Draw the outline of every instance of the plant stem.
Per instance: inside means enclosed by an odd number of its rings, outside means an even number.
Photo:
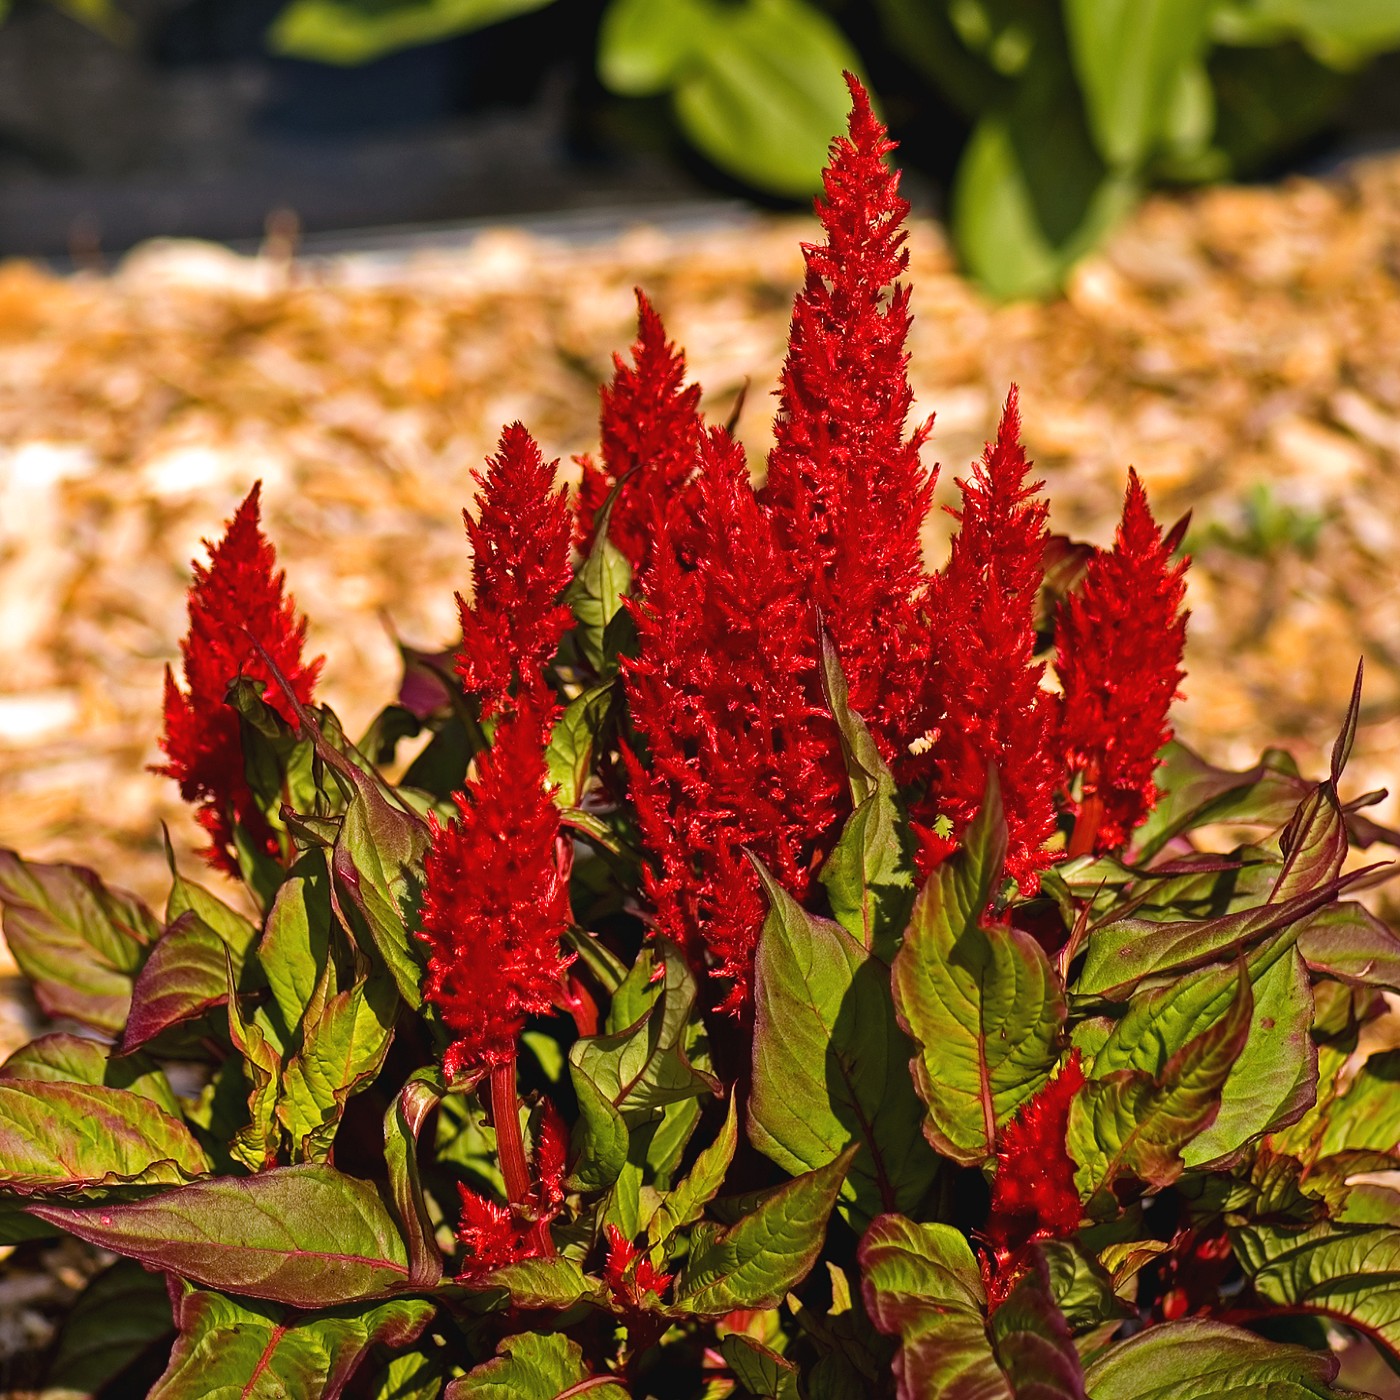
[[[507,1061],[494,1067],[490,1075],[492,1117],[496,1135],[497,1153],[505,1183],[508,1202],[516,1209],[528,1209],[532,1186],[520,1128],[516,1087],[516,1058],[513,1054]],[[536,1221],[532,1228],[538,1252],[548,1258],[556,1254],[546,1221]]]

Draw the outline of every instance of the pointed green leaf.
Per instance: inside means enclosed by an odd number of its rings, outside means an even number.
[[[743,1333],[733,1332],[721,1339],[721,1351],[735,1379],[747,1394],[765,1400],[800,1400],[798,1366]]]
[[[473,1286],[482,1289],[501,1288],[507,1292],[513,1305],[522,1308],[565,1310],[585,1298],[602,1302],[603,1292],[597,1281],[584,1274],[577,1263],[565,1257],[539,1257],[508,1264],[482,1275]]]
[[[230,1039],[241,1056],[247,1085],[248,1124],[239,1131],[230,1145],[232,1156],[251,1170],[260,1170],[276,1161],[281,1136],[275,1111],[282,1065],[282,1058],[255,1018],[245,1018],[236,989],[235,975],[231,958],[226,952],[227,1001],[226,1006]]]
[[[861,1227],[882,1210],[915,1210],[932,1182],[938,1163],[919,1132],[923,1111],[905,1069],[914,1048],[896,1024],[886,964],[868,953],[840,926],[807,913],[758,865],[769,903],[755,956],[753,1080],[747,1131],[754,1146],[791,1174],[826,1165],[853,1143],[859,1148],[842,1190],[852,1221]]]
[[[899,1024],[914,1041],[918,1051],[911,1065],[915,1085],[928,1110],[923,1131],[936,1150],[963,1164],[977,1164],[992,1154],[997,1130],[1044,1083],[1056,1061],[1065,1012],[1063,992],[1046,955],[1031,936],[1017,929],[984,923],[987,906],[1001,878],[1006,836],[999,793],[992,785],[961,849],[934,871],[917,898],[903,945],[893,964],[892,988]]]
[[[157,921],[139,901],[122,891],[108,888],[93,872],[76,866],[25,862],[13,851],[0,849],[0,900],[6,944],[31,985],[40,1008],[51,1017],[66,1017],[112,1037],[120,1032],[127,1018],[135,976],[160,930]]]
[[[555,723],[545,755],[550,782],[555,785],[555,801],[563,809],[577,808],[581,803],[590,777],[595,748],[612,703],[613,685],[609,682],[585,691],[570,703]]]
[[[64,1320],[45,1379],[43,1400],[86,1400],[117,1379],[127,1367],[174,1328],[165,1279],[148,1273],[132,1261],[119,1260],[90,1281]]]
[[[169,1183],[183,1181],[209,1170],[209,1161],[184,1124],[138,1093],[102,1086],[47,1080],[0,1079],[0,1188],[23,1195],[71,1191],[110,1182]]]
[[[231,952],[236,972],[241,970],[244,958],[257,936],[258,930],[251,920],[203,887],[180,874],[175,864],[173,850],[166,835],[167,859],[171,869],[172,885],[166,908],[167,927],[188,913],[193,913],[224,942]]]
[[[436,1306],[420,1299],[395,1299],[369,1306],[309,1315],[288,1314],[274,1305],[230,1298],[219,1293],[186,1288],[176,1308],[180,1331],[167,1369],[150,1392],[149,1400],[246,1400],[253,1396],[315,1396],[327,1400],[338,1398],[374,1344],[401,1348],[412,1343],[431,1319]]]
[[[324,855],[319,851],[305,853],[290,869],[273,902],[259,946],[258,960],[272,993],[284,1044],[290,1044],[305,1015],[313,1024],[322,1013],[318,1001],[326,996],[324,977],[328,956],[332,918],[328,874]]]
[[[419,1135],[428,1116],[439,1106],[446,1092],[437,1066],[414,1071],[385,1115],[384,1148],[391,1196],[408,1248],[411,1287],[432,1288],[440,1282],[443,1269],[442,1258],[436,1243],[434,1227],[422,1190],[417,1156]]]
[[[405,1242],[374,1186],[325,1166],[308,1164],[274,1169],[247,1177],[212,1178],[132,1202],[80,1209],[44,1205],[30,1207],[32,1214],[83,1239],[154,1268],[177,1273],[197,1284],[303,1308],[331,1307],[377,1297],[407,1286],[409,1271]]]
[[[563,1396],[587,1395],[588,1400],[627,1400],[627,1391],[618,1383],[600,1377],[593,1380],[579,1344],[559,1333],[526,1333],[501,1340],[496,1357],[449,1384],[442,1400],[560,1400]]]
[[[738,1144],[737,1100],[731,1094],[722,1128],[714,1142],[701,1151],[686,1178],[671,1191],[662,1194],[646,1227],[648,1245],[653,1246],[667,1239],[678,1230],[700,1219],[705,1206],[719,1193]]]
[[[823,687],[841,738],[854,809],[820,873],[835,919],[866,948],[888,963],[896,951],[914,901],[914,877],[906,826],[893,778],[862,718],[850,708],[847,686],[833,642],[824,631],[822,637]]]
[[[608,540],[606,518],[599,521],[590,551],[564,595],[564,601],[571,609],[578,624],[574,634],[587,661],[600,676],[609,676],[616,668],[616,648],[609,646],[609,633],[623,609],[623,599],[631,589],[632,577],[630,563],[619,549]]]
[[[160,937],[133,985],[130,1010],[121,1043],[123,1053],[134,1052],[174,1026],[204,1015],[227,1002],[226,944],[191,910],[174,920]]]
[[[382,1067],[392,1039],[397,1003],[390,982],[373,977],[331,997],[315,1022],[305,1028],[302,1046],[287,1062],[282,1075],[282,1096],[277,1106],[277,1115],[286,1128],[300,1160],[326,1161],[349,1096],[368,1086]]]
[[[1236,991],[1227,1011],[1211,1026],[1193,1038],[1167,1060],[1158,1075],[1126,1068],[1087,1083],[1071,1104],[1066,1146],[1077,1166],[1076,1183],[1092,1215],[1117,1213],[1110,1189],[1122,1177],[1156,1187],[1170,1184],[1183,1170],[1181,1151],[1214,1121],[1220,1105],[1220,1092],[1248,1036],[1253,1004],[1247,973],[1241,966],[1236,971]]]
[[[1092,1400],[1192,1400],[1209,1396],[1213,1400],[1301,1400],[1337,1395],[1327,1384],[1336,1376],[1340,1363],[1329,1353],[1312,1352],[1304,1348],[1269,1342],[1245,1330],[1206,1319],[1195,1318],[1159,1324],[1111,1347],[1085,1369],[1085,1382]]]
[[[805,1277],[818,1257],[826,1231],[826,1223],[855,1150],[849,1149],[829,1165],[792,1180],[765,1196],[756,1208],[725,1229],[697,1231],[691,1253],[674,1289],[676,1312],[717,1318],[736,1308],[753,1309],[776,1307],[786,1293]]]
[[[900,1350],[893,1367],[902,1392],[913,1400],[975,1396],[982,1400],[1013,1400],[1013,1391],[997,1361],[986,1328],[986,1301],[979,1269],[966,1238],[950,1224],[918,1224],[899,1215],[877,1217],[862,1240],[859,1253],[866,1309],[877,1330],[900,1339]]]

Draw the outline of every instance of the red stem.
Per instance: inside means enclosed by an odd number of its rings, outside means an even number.
[[[1067,853],[1070,859],[1093,852],[1096,835],[1104,815],[1104,807],[1102,799],[1097,792],[1091,792],[1082,802],[1073,830]]]
[[[516,1058],[513,1054],[507,1061],[494,1067],[490,1075],[492,1117],[496,1135],[498,1158],[505,1182],[508,1201],[516,1209],[528,1209],[532,1186],[520,1128],[516,1087]],[[546,1221],[535,1221],[533,1231],[539,1254],[553,1258],[555,1251]]]

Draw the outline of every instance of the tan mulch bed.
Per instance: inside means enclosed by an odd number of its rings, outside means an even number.
[[[355,733],[393,692],[396,654],[381,613],[414,642],[446,642],[469,564],[459,513],[502,422],[520,417],[563,459],[594,445],[597,384],[632,334],[632,285],[648,289],[722,418],[751,379],[739,430],[760,463],[807,220],[755,220],[678,236],[637,229],[601,246],[568,247],[507,230],[482,236],[467,251],[293,264],[181,244],[138,250],[111,275],[55,278],[22,263],[0,268],[0,842],[37,858],[79,860],[155,901],[163,896],[162,818],[186,861],[195,830],[169,782],[154,775],[162,668],[177,654],[189,560],[260,477],[268,527],[326,665],[322,693]],[[1129,463],[1142,473],[1162,517],[1194,508],[1193,630],[1180,731],[1219,762],[1246,765],[1264,742],[1281,741],[1315,770],[1341,719],[1358,655],[1370,664],[1352,791],[1400,782],[1400,160],[1362,164],[1337,180],[1153,199],[1052,305],[991,306],[957,276],[936,228],[921,223],[912,236],[913,372],[919,411],[939,414],[930,453],[944,464],[940,502],[956,501],[953,479],[980,449],[1011,380],[1020,383],[1028,444],[1048,484],[1055,527],[1100,542],[1109,540]],[[26,1009],[0,997],[0,1052],[23,1037]],[[22,1304],[39,1328],[58,1297]]]

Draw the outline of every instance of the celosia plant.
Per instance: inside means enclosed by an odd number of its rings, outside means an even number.
[[[964,481],[949,560],[932,571],[919,550],[932,491],[905,371],[904,215],[884,132],[855,83],[849,136],[836,142],[780,388],[776,443],[761,491],[729,430],[703,424],[682,356],[643,297],[637,343],[602,396],[602,451],[572,502],[524,427],[507,427],[466,520],[473,558],[460,638],[434,655],[408,651],[401,695],[356,745],[313,694],[318,667],[259,524],[256,486],[194,577],[181,683],[167,682],[163,767],[197,809],[217,885],[178,869],[161,915],[84,870],[0,855],[0,899],[9,946],[55,1026],[0,1066],[0,1238],[21,1244],[66,1232],[118,1256],[78,1301],[51,1356],[47,1395],[433,1397],[928,1397],[1056,1400],[1338,1395],[1333,1341],[1359,1333],[1400,1363],[1400,1116],[1386,993],[1400,991],[1400,938],[1347,893],[1390,872],[1348,861],[1350,845],[1400,842],[1339,791],[1359,709],[1359,682],[1324,780],[1310,783],[1276,750],[1242,774],[1217,769],[1171,737],[1185,641],[1183,529],[1163,531],[1131,473],[1116,541],[1096,550],[1051,536],[1011,393],[995,439]],[[1211,843],[1226,827],[1253,833],[1227,850]]]

